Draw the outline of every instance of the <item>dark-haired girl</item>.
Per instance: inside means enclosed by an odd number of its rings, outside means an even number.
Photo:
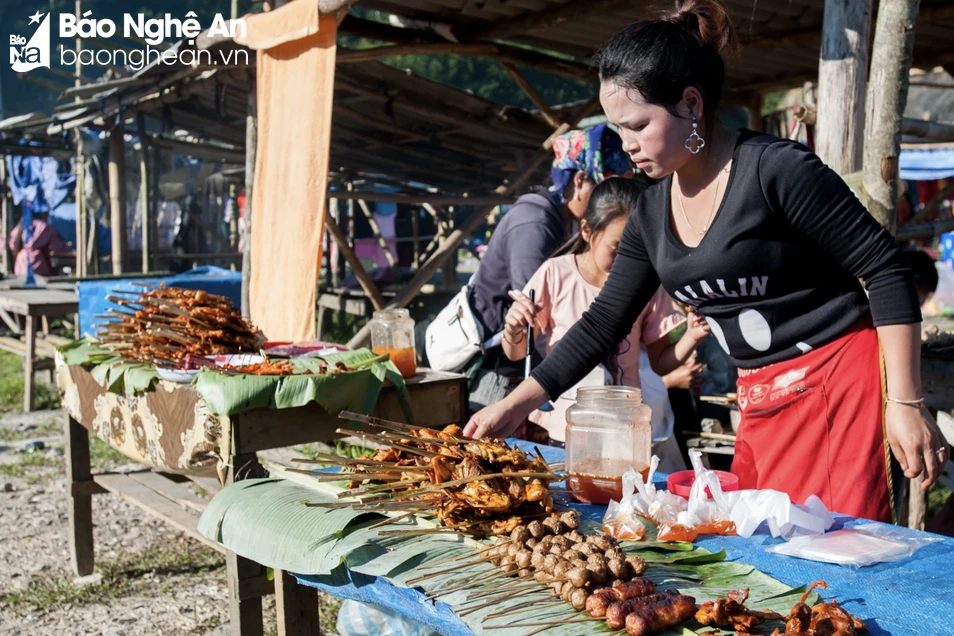
[[[645,186],[633,179],[609,178],[595,188],[577,234],[538,269],[524,289],[536,291],[535,303],[524,292],[511,291],[513,302],[506,316],[503,349],[509,360],[521,360],[525,355],[527,326],[535,323],[535,333],[543,342],[544,353],[551,351],[584,313],[598,295],[612,269],[625,225]],[[690,317],[690,326],[678,343],[671,344],[666,336],[686,319],[673,309],[671,300],[661,287],[657,291],[634,321],[628,334],[580,384],[590,386],[607,384],[640,387],[639,364],[641,348],[646,347],[653,370],[660,375],[666,375],[684,363],[709,331],[708,326],[696,316]],[[552,411],[534,411],[528,419],[546,430],[551,440],[565,441],[565,411],[573,402],[575,391],[571,390],[557,398]]]
[[[802,145],[749,131],[731,132],[715,118],[724,79],[723,55],[735,45],[735,33],[724,8],[714,0],[686,0],[669,15],[631,25],[611,39],[599,53],[601,103],[635,165],[659,181],[642,195],[624,230],[613,270],[593,305],[526,381],[503,401],[474,414],[464,433],[505,435],[548,396],[559,396],[621,340],[659,285],[704,316],[716,338],[739,369],[738,395],[742,416],[733,468],[744,488],[768,488],[787,492],[797,504],[816,493],[833,511],[879,520],[892,520],[891,450],[908,478],[924,472],[926,488],[948,459],[948,450],[922,399],[919,368],[919,305],[913,278],[890,234],[871,217],[840,178]]]

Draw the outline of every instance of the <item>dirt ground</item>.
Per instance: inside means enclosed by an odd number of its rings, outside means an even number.
[[[0,572],[0,634],[15,636],[98,634],[105,636],[174,635],[224,635],[229,633],[227,588],[224,561],[220,555],[113,494],[95,495],[93,507],[96,573],[82,582],[75,579],[69,569],[67,494],[64,478],[62,412],[48,410],[27,415],[8,412],[0,417]],[[90,450],[95,471],[141,469],[98,441]],[[338,600],[319,594],[322,634],[333,634]],[[273,596],[265,598],[266,633],[276,634]]]

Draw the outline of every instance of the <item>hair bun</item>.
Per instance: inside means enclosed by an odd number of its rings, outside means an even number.
[[[674,10],[664,15],[663,19],[680,26],[689,32],[697,36],[704,42],[716,50],[721,57],[726,57],[737,52],[739,44],[737,35],[727,10],[718,0],[676,0]]]

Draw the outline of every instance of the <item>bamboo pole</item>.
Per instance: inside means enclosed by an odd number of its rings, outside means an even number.
[[[124,126],[120,118],[109,133],[109,164],[108,173],[110,204],[112,248],[112,274],[122,274],[127,248],[125,202],[125,163]]]
[[[0,155],[0,228],[2,228],[4,240],[4,244],[0,253],[2,257],[2,271],[8,275],[13,272],[11,253],[7,245],[11,227],[10,220],[10,208],[8,196],[7,171],[6,168],[6,155]]]
[[[503,61],[501,65],[511,78],[530,100],[539,111],[541,115],[554,130],[561,126],[561,122],[557,119],[544,98],[539,94],[526,77],[523,76],[516,67],[511,64]]]
[[[253,209],[252,202],[256,156],[257,130],[256,84],[254,77],[250,75],[247,107],[246,124],[245,206],[244,223],[244,238],[242,264],[242,290],[241,294],[242,316],[244,320],[250,320],[250,308],[249,291],[251,267],[252,215]]]
[[[863,171],[863,189],[866,206],[872,215],[894,235],[897,231],[897,201],[899,193],[899,163],[901,124],[908,94],[910,68],[912,60],[915,24],[920,0],[880,0],[872,53],[878,63],[872,66],[867,95],[867,122]]]
[[[149,158],[149,143],[145,130],[145,119],[141,113],[137,118],[140,141],[140,195],[141,219],[142,263],[142,273],[149,273],[152,256],[151,235],[152,224],[151,205]]]
[[[413,207],[411,213],[411,218],[413,245],[413,249],[412,268],[416,270],[419,264],[421,246],[420,239],[420,211],[417,207]]]
[[[847,174],[861,170],[863,153],[865,78],[869,55],[869,34],[873,0],[825,0],[821,53],[818,76],[818,124],[816,128],[816,153],[827,165],[840,174]]]
[[[394,255],[393,255],[387,242],[383,236],[380,227],[375,219],[371,209],[365,201],[357,198],[357,202],[368,222],[379,244],[382,248],[386,258],[391,266],[395,266],[396,262]]]
[[[346,237],[329,212],[326,212],[326,223],[329,233],[338,246],[339,250],[352,268],[358,281],[362,288],[368,295],[375,309],[379,310],[385,307],[384,300],[375,284],[351,248]]]

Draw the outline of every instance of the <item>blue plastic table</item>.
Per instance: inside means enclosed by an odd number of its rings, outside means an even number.
[[[819,579],[826,580],[832,593],[821,591],[826,600],[834,597],[847,610],[865,621],[871,634],[896,636],[923,635],[937,636],[954,632],[954,539],[947,538],[922,548],[907,560],[854,569],[766,553],[765,548],[783,540],[772,538],[764,525],[752,538],[714,536],[695,541],[695,545],[714,552],[726,549],[728,560],[746,563],[787,584],[797,586]],[[296,576],[299,583],[326,591],[336,597],[376,604],[418,621],[447,636],[469,636],[472,631],[453,614],[449,606],[440,602],[424,601],[425,595],[418,590],[398,587],[380,578],[348,572],[332,576]],[[575,506],[584,518],[601,520],[606,507],[580,504]],[[540,447],[549,463],[563,462],[563,449]],[[835,528],[871,522],[838,516]],[[529,451],[533,446],[510,439]],[[653,480],[658,483],[665,478],[660,475]],[[905,532],[918,532],[901,528]]]

